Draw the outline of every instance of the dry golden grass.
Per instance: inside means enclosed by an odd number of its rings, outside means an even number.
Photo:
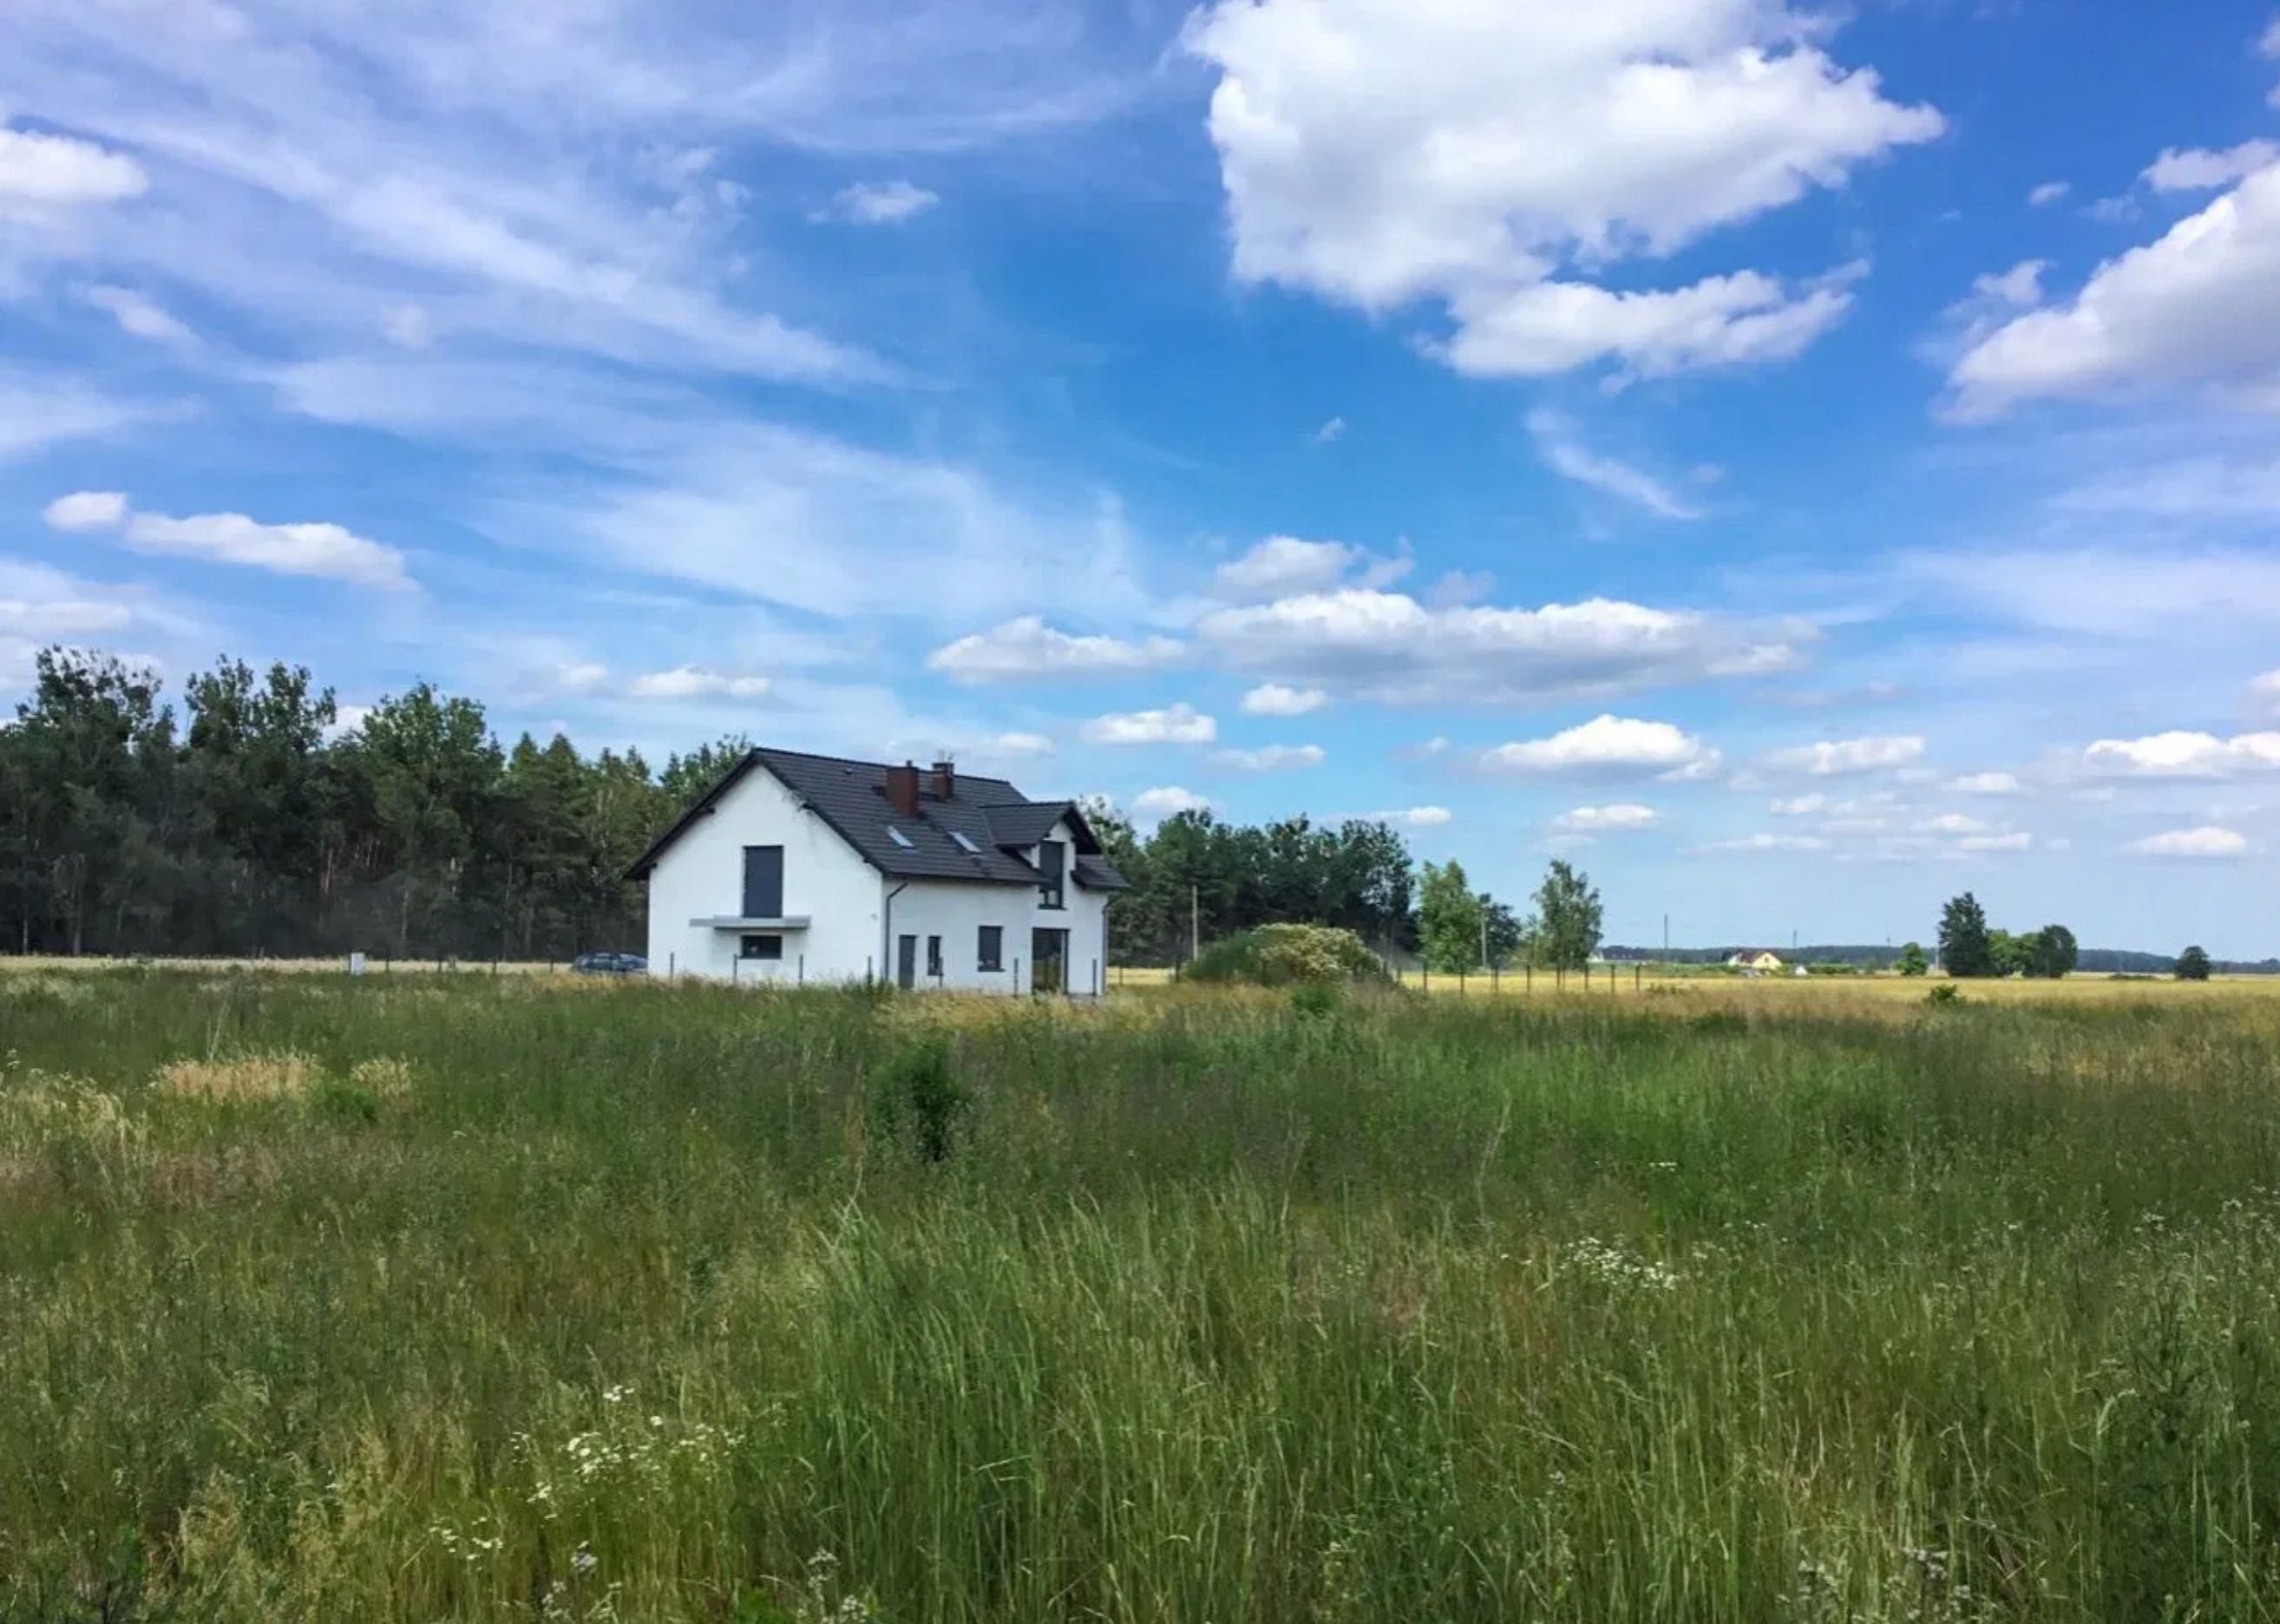
[[[0,986],[14,976],[112,970],[126,966],[213,971],[253,971],[281,974],[345,974],[346,962],[343,957],[305,958],[126,958],[89,955],[78,956],[0,955]],[[367,960],[368,974],[451,973],[454,974],[528,975],[569,974],[568,964],[541,961],[500,961],[412,959],[390,962],[374,956]]]
[[[296,1051],[282,1051],[244,1054],[206,1059],[177,1059],[160,1066],[153,1077],[153,1089],[163,1095],[212,1103],[241,1103],[304,1098],[322,1074],[314,1059]]]
[[[1677,974],[1647,966],[1637,975],[1625,964],[1610,978],[1607,966],[1594,966],[1589,980],[1573,974],[1561,980],[1542,971],[1531,977],[1514,970],[1495,978],[1476,974],[1461,977],[1404,975],[1403,987],[1439,997],[1524,997],[1573,1000],[1626,998],[1643,994],[1753,1002],[1767,1007],[1805,1011],[1856,1000],[1920,1004],[1941,978],[1907,978],[1891,974],[1809,977],[1772,976],[1752,979],[1728,975]],[[2010,1003],[2146,1000],[2187,1004],[2234,997],[2280,997],[2280,976],[2221,976],[2199,984],[2165,978],[2077,974],[2058,981],[1968,981],[1958,983],[1966,999]],[[1168,968],[1131,967],[1112,971],[1109,991],[1149,991],[1175,985]]]
[[[376,1057],[358,1061],[350,1069],[350,1081],[381,1102],[398,1100],[410,1094],[413,1074],[408,1062],[397,1057]]]

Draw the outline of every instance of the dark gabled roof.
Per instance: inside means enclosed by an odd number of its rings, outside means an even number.
[[[915,818],[897,812],[886,796],[888,766],[780,750],[753,749],[646,850],[629,873],[644,879],[666,850],[754,768],[764,766],[872,866],[891,877],[942,879],[1035,886],[1044,876],[1021,854],[1066,818],[1076,834],[1077,882],[1096,889],[1117,889],[1123,883],[1098,856],[1098,842],[1073,804],[1029,801],[1006,780],[957,774],[951,799],[934,795],[931,774],[921,769],[920,809]],[[889,832],[891,826],[911,843],[903,846]],[[1088,881],[1082,873],[1089,863],[1100,878]],[[962,835],[973,845],[970,851],[954,837]]]
[[[1129,884],[1105,858],[1096,856],[1078,856],[1074,866],[1073,878],[1079,886],[1088,889],[1111,891],[1130,889]]]
[[[1034,847],[1043,841],[1055,824],[1075,811],[1071,803],[1030,802],[1023,800],[1007,804],[991,804],[981,808],[995,844],[1005,849],[1020,850]]]

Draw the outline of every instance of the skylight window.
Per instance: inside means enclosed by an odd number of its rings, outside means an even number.
[[[915,849],[913,841],[898,828],[891,825],[886,827],[886,832],[893,842],[898,846],[905,849]]]
[[[979,856],[981,853],[980,849],[964,832],[951,831],[951,838],[962,850],[970,854]]]

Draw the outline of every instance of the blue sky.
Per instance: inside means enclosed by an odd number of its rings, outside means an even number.
[[[871,756],[947,750],[1035,789],[1107,793],[1143,820],[1205,801],[1236,819],[1385,814],[1504,894],[1565,850],[1600,880],[1617,940],[1862,940],[1929,935],[1940,898],[1969,886],[2005,925],[2070,921],[2086,942],[2263,955],[2280,943],[2280,21],[2269,6],[1868,0],[1840,12],[1760,0],[1223,0],[1213,5],[799,0],[758,9],[680,0],[356,4],[342,0],[13,0],[0,25],[0,690],[20,692],[41,643],[96,643],[184,675],[221,653],[307,662],[353,707],[425,678],[485,700],[496,724],[666,754],[722,733]]]

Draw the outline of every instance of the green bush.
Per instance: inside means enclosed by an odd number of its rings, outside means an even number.
[[[1305,924],[1273,924],[1224,938],[1205,948],[1189,966],[1186,977],[1196,981],[1278,987],[1311,983],[1335,983],[1382,977],[1383,969],[1353,931]]]
[[[951,1153],[957,1126],[970,1104],[970,1097],[956,1074],[947,1038],[936,1033],[910,1043],[892,1063],[874,1090],[870,1106],[874,1124],[889,1138],[897,1137],[907,1124],[913,1150],[926,1161],[945,1162]]]

